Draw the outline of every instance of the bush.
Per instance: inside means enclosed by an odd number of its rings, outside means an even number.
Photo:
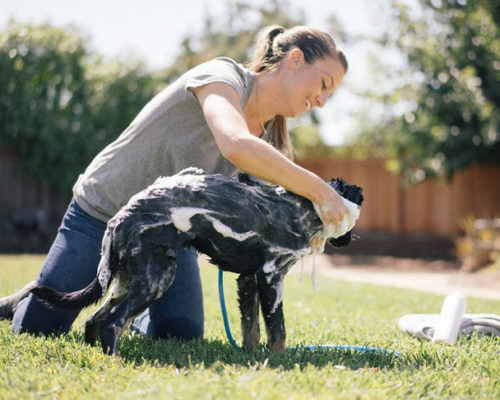
[[[86,42],[78,30],[70,26],[63,29],[47,25],[25,25],[10,21],[6,31],[0,34],[0,133],[0,146],[6,147],[22,158],[25,172],[56,188],[62,193],[69,194],[73,183],[97,152],[121,133],[147,101],[153,96],[159,83],[157,79],[144,71],[141,63],[128,64],[116,61],[105,63],[98,57],[88,51]]]
[[[462,262],[462,268],[468,271],[475,271],[484,268],[493,267],[500,268],[500,219],[476,219],[473,217],[467,217],[462,224],[463,235],[456,240],[456,246],[458,254]]]

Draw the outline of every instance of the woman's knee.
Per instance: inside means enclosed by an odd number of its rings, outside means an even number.
[[[54,334],[58,335],[69,332],[71,325],[80,311],[65,311],[50,309],[40,303],[37,299],[30,295],[19,303],[14,314],[12,324],[12,331],[15,333],[27,333],[48,336]]]
[[[63,222],[49,251],[37,279],[37,283],[51,287],[61,291],[70,292],[81,289],[87,285],[95,276],[100,256],[100,243],[104,232],[105,224],[85,214],[73,200],[63,218]],[[13,332],[23,332],[47,334],[67,332],[80,311],[65,311],[49,309],[31,295],[23,303],[19,305],[14,315],[13,324]]]
[[[181,250],[179,255],[176,276],[173,283],[164,295],[151,306],[150,312],[152,327],[152,336],[158,338],[176,338],[188,340],[203,337],[204,323],[203,300],[202,289],[196,253],[192,248]]]

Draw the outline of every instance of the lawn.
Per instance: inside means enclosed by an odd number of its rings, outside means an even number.
[[[61,337],[44,338],[27,335],[12,335],[9,321],[0,321],[0,399],[135,399],[139,398],[200,399],[352,399],[425,398],[500,399],[500,340],[488,338],[461,338],[456,346],[438,345],[420,341],[401,332],[397,326],[398,317],[408,313],[439,313],[443,297],[420,292],[362,284],[353,284],[324,278],[318,279],[317,293],[313,292],[308,276],[289,274],[285,281],[285,314],[289,347],[305,344],[343,344],[376,346],[398,351],[402,356],[344,351],[323,351],[291,350],[282,355],[269,354],[263,348],[251,353],[233,349],[225,336],[217,294],[217,272],[215,268],[201,265],[206,318],[204,339],[191,342],[171,340],[154,340],[131,333],[125,334],[121,342],[119,358],[104,356],[99,347],[90,347],[83,342],[83,323],[93,309],[86,309],[78,318],[71,333]],[[38,256],[0,256],[0,297],[9,294],[35,276],[43,258]],[[226,274],[224,282],[230,323],[235,339],[240,341],[240,335],[234,279],[236,275]],[[467,312],[499,313],[500,302],[468,298]]]

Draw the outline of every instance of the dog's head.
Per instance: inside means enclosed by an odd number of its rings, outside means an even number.
[[[358,186],[354,185],[350,185],[346,183],[342,178],[336,178],[338,179],[333,179],[328,182],[341,196],[350,201],[360,206],[363,201],[362,188]],[[346,246],[350,243],[351,237],[351,230],[342,236],[334,239],[333,238],[328,240],[329,243],[336,247],[342,247]]]

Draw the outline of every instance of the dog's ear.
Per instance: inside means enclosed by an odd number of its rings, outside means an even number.
[[[353,231],[350,231],[345,234],[344,235],[334,239],[333,238],[328,240],[329,243],[335,247],[343,247],[348,246],[351,240],[351,232]]]
[[[237,176],[238,181],[243,183],[247,183],[247,184],[251,182],[250,177],[246,172],[240,171]]]
[[[250,176],[250,175],[245,172],[242,172],[242,171],[238,173],[237,177],[238,181],[245,184],[249,186],[257,186],[258,184],[259,183]]]
[[[342,178],[335,178],[337,179],[332,179],[328,182],[330,186],[336,190],[341,196],[354,203],[360,206],[363,201],[362,188],[358,186],[354,185],[347,184]]]

